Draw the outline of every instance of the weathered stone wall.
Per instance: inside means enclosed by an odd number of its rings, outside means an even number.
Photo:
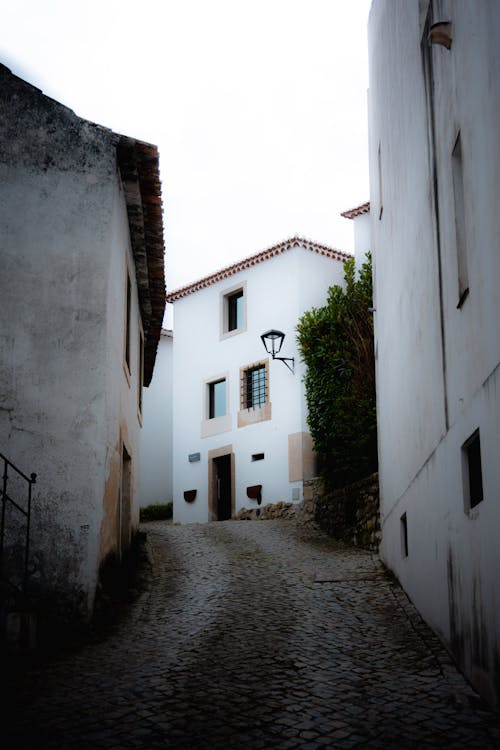
[[[296,503],[288,503],[282,501],[272,504],[267,504],[261,507],[243,508],[235,515],[235,520],[261,520],[284,519],[289,520],[298,518],[301,512],[302,504]]]
[[[377,552],[381,539],[379,505],[379,493],[378,474],[376,473],[366,478],[341,489],[336,490],[330,493],[326,492],[320,480],[316,479],[304,482],[304,505],[309,504],[306,512],[313,513],[315,520],[321,528],[334,537],[363,548]]]
[[[326,492],[319,478],[304,481],[303,502],[299,504],[280,502],[256,508],[242,508],[235,517],[236,520],[293,519],[300,523],[316,523],[324,530],[333,537],[362,548],[377,552],[381,539],[379,508],[379,493],[378,474],[376,473],[347,487],[330,493]]]

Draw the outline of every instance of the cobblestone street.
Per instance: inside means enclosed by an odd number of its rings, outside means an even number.
[[[114,635],[19,674],[15,685],[10,685],[8,716],[3,722],[2,748],[101,749],[211,748],[260,749],[371,748],[402,750],[409,748],[500,748],[500,721],[481,702],[453,666],[444,649],[420,619],[398,586],[387,576],[375,555],[343,546],[317,531],[290,521],[229,521],[204,525],[175,526],[160,522],[144,525],[152,568],[148,586],[138,597]]]

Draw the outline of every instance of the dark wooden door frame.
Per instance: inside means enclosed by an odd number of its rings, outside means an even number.
[[[228,475],[227,480],[228,485],[226,489],[230,489],[230,502],[225,515],[229,518],[233,516],[235,512],[235,457],[231,444],[217,449],[212,450],[208,452],[208,520],[213,521],[220,520],[219,515],[217,478],[218,480],[217,460],[227,456],[227,466],[226,471]],[[219,462],[220,467],[223,462]]]

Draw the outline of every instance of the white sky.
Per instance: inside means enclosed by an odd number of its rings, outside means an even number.
[[[370,0],[103,0],[4,0],[1,6],[0,60],[15,73],[74,110],[78,115],[123,133],[158,145],[163,189],[167,284],[169,291],[296,234],[352,252],[353,224],[339,213],[368,199],[367,127],[366,96],[368,83],[366,29]]]

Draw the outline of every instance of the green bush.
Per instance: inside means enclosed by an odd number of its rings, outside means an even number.
[[[372,305],[372,280],[371,257],[366,260],[356,277],[354,259],[349,259],[344,263],[346,290],[337,285],[330,288],[325,306],[305,313],[301,318],[297,327],[297,336],[300,353],[307,367],[305,381],[308,410],[308,422],[319,462],[319,472],[329,489],[339,488],[377,470],[376,411]]]
[[[173,514],[173,501],[170,501],[164,504],[153,504],[140,508],[140,521],[168,520],[172,518]]]

